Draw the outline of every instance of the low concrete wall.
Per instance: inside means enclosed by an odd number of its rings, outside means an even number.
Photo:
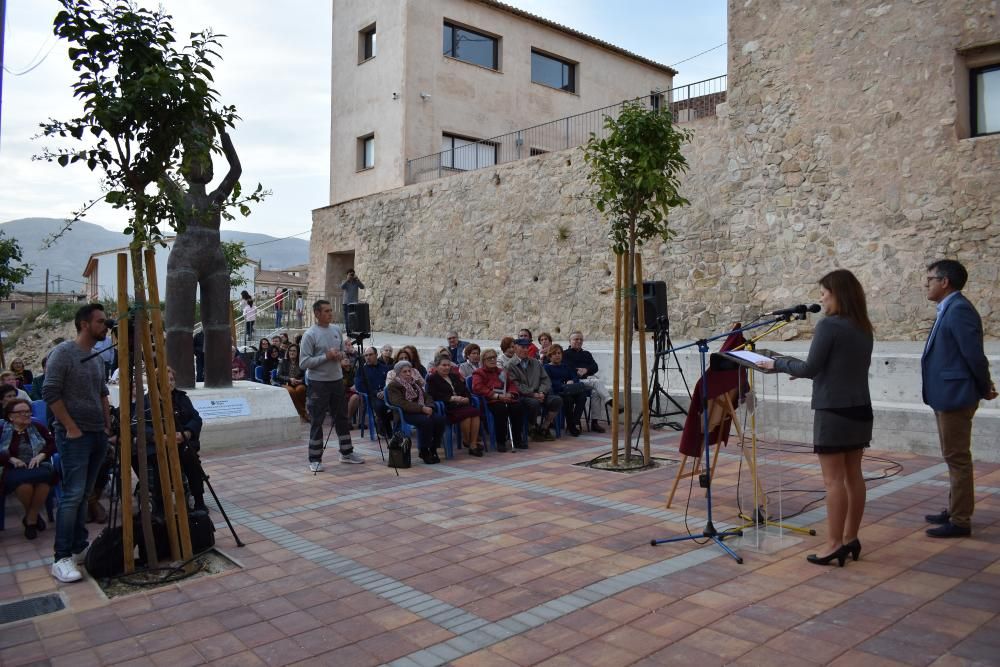
[[[247,381],[236,381],[230,389],[207,389],[200,385],[195,389],[185,391],[191,401],[245,399],[249,408],[249,416],[211,417],[206,413],[202,415],[204,423],[200,440],[203,451],[237,448],[248,448],[260,445],[271,445],[288,441],[299,437],[301,421],[287,391],[283,388]],[[119,402],[118,385],[109,385],[111,404],[117,406]],[[303,456],[305,456],[305,446],[303,442]]]

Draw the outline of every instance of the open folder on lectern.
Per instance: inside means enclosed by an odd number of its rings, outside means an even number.
[[[722,370],[732,369],[738,366],[746,367],[759,372],[768,374],[778,372],[772,369],[768,370],[757,366],[758,362],[787,356],[770,350],[760,349],[755,351],[747,350],[733,350],[711,354],[711,365],[713,369]]]

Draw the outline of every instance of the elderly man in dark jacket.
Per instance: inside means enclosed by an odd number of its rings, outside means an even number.
[[[521,392],[520,400],[524,408],[533,438],[537,441],[550,441],[555,439],[550,430],[553,420],[562,407],[562,398],[552,393],[551,380],[539,360],[530,356],[531,339],[519,338],[514,341],[516,360],[508,364],[506,370],[516,382]],[[541,425],[537,424],[544,405],[545,412]]]
[[[377,427],[380,431],[380,435],[386,436],[392,432],[392,426],[391,413],[384,403],[386,379],[389,367],[381,363],[376,348],[368,346],[363,353],[364,361],[355,378],[354,387],[357,392],[366,394],[371,408],[378,422]]]

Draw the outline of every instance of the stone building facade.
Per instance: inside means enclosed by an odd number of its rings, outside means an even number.
[[[966,58],[987,58],[1000,40],[997,2],[977,0],[870,2],[859,0],[793,4],[777,0],[731,1],[729,9],[729,90],[715,117],[692,122],[695,137],[685,151],[690,167],[681,189],[692,205],[671,214],[675,238],[643,249],[646,277],[667,281],[674,337],[703,335],[772,308],[816,299],[818,276],[838,266],[855,271],[867,289],[872,318],[880,340],[915,340],[927,335],[935,310],[924,298],[924,266],[932,259],[947,256],[964,261],[971,271],[966,292],[981,311],[988,338],[1000,338],[1000,135],[968,138]],[[456,326],[467,336],[495,337],[523,326],[565,333],[579,327],[592,336],[609,336],[612,330],[614,261],[606,239],[606,224],[587,201],[586,167],[577,148],[435,181],[399,188],[314,211],[311,251],[310,291],[336,291],[335,257],[348,255],[367,286],[374,328],[404,334],[436,335]]]

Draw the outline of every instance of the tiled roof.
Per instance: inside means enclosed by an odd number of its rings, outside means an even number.
[[[673,76],[678,72],[670,67],[634,53],[610,43],[545,18],[496,0],[471,0],[494,8],[533,21],[624,56],[638,61],[668,73]]]

